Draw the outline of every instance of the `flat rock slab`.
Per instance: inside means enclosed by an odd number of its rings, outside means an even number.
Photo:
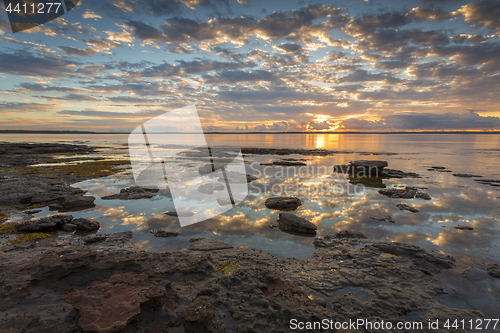
[[[66,295],[65,301],[69,303],[79,311],[80,317],[78,323],[81,329],[85,331],[104,333],[109,333],[118,331],[126,327],[129,320],[141,312],[140,305],[153,298],[159,298],[165,294],[165,288],[150,283],[144,282],[144,278],[134,273],[129,273],[113,275],[108,282],[101,283],[97,283],[85,289],[72,292]]]
[[[405,199],[420,198],[425,200],[429,200],[433,199],[426,193],[419,190],[421,189],[414,187],[407,187],[404,189],[393,189],[395,188],[387,189],[382,189],[378,191],[381,194],[388,196],[392,198],[398,198]]]
[[[37,220],[20,223],[13,226],[19,231],[22,232],[47,232],[59,230],[68,231],[73,231],[77,230],[82,231],[94,231],[100,229],[100,223],[94,220],[90,219],[83,218],[73,219],[73,215],[55,215],[49,217],[41,218]]]
[[[370,216],[371,219],[379,221],[386,222],[395,223],[391,215],[385,215],[381,217],[376,217]]]
[[[57,210],[61,212],[76,211],[87,209],[95,207],[94,201],[95,197],[91,196],[74,195],[70,196],[67,196],[61,199],[57,203],[49,205],[49,210]]]
[[[272,197],[265,200],[265,206],[270,209],[294,209],[302,205],[302,201],[299,198],[295,197]]]
[[[164,229],[153,229],[155,230],[151,230],[150,233],[157,237],[175,237],[179,235],[179,232],[163,230]]]
[[[365,167],[372,168],[376,168],[380,169],[384,168],[388,166],[388,162],[387,161],[375,160],[354,160],[356,161],[351,161],[350,164],[355,167],[362,167],[367,168]]]
[[[232,249],[234,247],[233,246],[220,240],[212,239],[199,238],[189,239],[190,244],[187,249],[193,251],[211,251],[228,249]]]
[[[489,275],[496,278],[500,278],[500,264],[496,263],[486,263],[486,270]]]
[[[303,218],[290,213],[279,213],[278,225],[279,229],[283,231],[287,231],[291,232],[307,234],[316,234],[317,226]]]
[[[473,230],[473,228],[469,226],[468,226],[459,225],[454,227],[455,229],[464,230]]]
[[[402,203],[400,203],[395,206],[401,210],[405,210],[409,211],[413,213],[415,213],[419,212],[419,210],[409,205]]]
[[[470,174],[463,174],[457,173],[452,175],[456,177],[468,178],[479,177],[484,177],[480,175]]]
[[[190,217],[194,215],[194,213],[189,211],[168,211],[164,213],[166,215],[176,217]]]
[[[146,187],[132,186],[128,188],[121,189],[119,194],[115,194],[107,196],[102,197],[101,199],[106,200],[128,200],[147,199],[153,197],[159,190],[158,188]]]
[[[270,163],[261,163],[261,165],[268,165],[285,166],[307,166],[307,163],[299,161],[274,161]]]
[[[20,232],[48,232],[57,230],[61,230],[63,226],[67,223],[69,223],[73,220],[73,216],[69,215],[56,215],[48,217],[43,218],[33,221],[28,221],[23,223],[19,223],[14,225],[15,229]]]
[[[211,184],[213,183],[206,183],[208,184],[203,184],[198,187],[197,190],[199,192],[204,194],[208,194],[210,195],[214,193],[214,191],[221,191],[225,189],[225,186],[219,183]]]

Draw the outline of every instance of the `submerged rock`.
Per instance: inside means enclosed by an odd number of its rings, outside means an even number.
[[[294,209],[302,205],[302,201],[299,198],[295,197],[273,197],[266,199],[265,204],[266,207],[270,209]]]
[[[473,230],[473,228],[469,226],[468,226],[459,225],[454,227],[455,229],[466,230]]]
[[[489,275],[496,278],[500,278],[500,264],[496,263],[486,263],[486,270]]]
[[[106,200],[113,200],[117,199],[122,200],[126,200],[145,199],[153,197],[159,190],[158,188],[145,187],[135,186],[130,187],[121,189],[119,194],[115,194],[107,196],[102,197],[101,199]]]
[[[470,174],[463,174],[457,173],[459,174],[453,174],[453,176],[458,177],[467,178],[480,177],[484,177],[480,175]]]
[[[392,216],[387,214],[381,217],[376,217],[370,216],[371,219],[379,221],[386,222],[395,223],[395,222],[392,217]]]
[[[427,193],[421,192],[419,188],[415,187],[408,187],[408,186],[404,189],[396,189],[392,188],[388,189],[382,189],[378,191],[381,194],[388,196],[392,198],[398,198],[405,199],[420,198],[426,200],[431,200],[431,198]]]
[[[287,231],[296,233],[311,234],[316,234],[317,226],[303,218],[290,213],[279,213],[278,225],[279,229],[283,231]]]
[[[400,203],[395,206],[401,210],[407,210],[413,213],[415,213],[419,212],[419,210],[409,205],[402,203]]]
[[[219,183],[212,184],[210,183],[206,183],[208,184],[203,184],[198,187],[197,190],[199,192],[205,194],[210,194],[210,195],[214,193],[214,191],[220,191],[224,190],[225,186]]]
[[[175,237],[179,235],[179,232],[163,230],[164,229],[153,229],[155,230],[151,230],[150,233],[157,237]]]
[[[270,163],[259,163],[262,165],[268,165],[285,166],[307,166],[307,163],[299,161],[274,161]]]
[[[194,215],[194,213],[190,211],[168,211],[164,213],[166,215],[176,217],[190,217]]]

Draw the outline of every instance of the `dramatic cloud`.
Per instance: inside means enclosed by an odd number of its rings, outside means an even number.
[[[147,119],[163,112],[194,103],[199,107],[203,124],[216,131],[355,131],[482,130],[497,130],[500,113],[500,30],[498,1],[358,1],[340,0],[334,4],[305,3],[299,0],[258,2],[249,0],[117,0],[112,3],[93,0],[87,0],[70,14],[19,34],[13,34],[5,17],[0,17],[0,83],[3,88],[0,92],[1,123],[8,127],[127,130]]]

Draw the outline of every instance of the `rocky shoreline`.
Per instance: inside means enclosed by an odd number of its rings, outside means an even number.
[[[361,318],[369,320],[406,321],[414,314],[422,321],[454,317],[468,320],[483,317],[480,311],[449,308],[439,302],[439,296],[447,293],[436,281],[442,271],[453,267],[456,261],[451,257],[402,243],[388,243],[369,241],[363,234],[345,231],[315,238],[316,251],[308,260],[282,259],[253,249],[237,248],[220,240],[210,239],[192,239],[186,249],[161,253],[151,253],[136,249],[130,242],[131,233],[111,234],[105,239],[89,242],[78,238],[72,239],[50,238],[7,246],[1,255],[0,283],[2,287],[0,327],[2,332],[278,332],[289,332],[290,320],[311,321],[325,318],[338,322],[344,322],[351,318]]]
[[[349,230],[314,237],[315,252],[307,259],[280,258],[252,249],[235,247],[219,239],[193,238],[185,249],[160,253],[146,252],[135,247],[131,240],[134,233],[94,234],[100,223],[87,219],[74,219],[68,214],[15,224],[2,224],[2,219],[13,213],[23,212],[28,218],[35,208],[48,206],[60,212],[73,211],[92,207],[95,198],[70,185],[78,181],[112,174],[125,168],[129,162],[93,156],[95,148],[77,145],[47,144],[2,144],[0,151],[0,234],[20,234],[17,238],[0,245],[0,332],[238,332],[289,332],[291,319],[313,322],[324,319],[341,322],[357,319],[398,322],[456,319],[470,320],[485,317],[480,311],[451,308],[441,303],[439,298],[448,292],[437,283],[442,272],[455,267],[455,259],[444,254],[397,242],[375,242],[358,231]],[[285,231],[316,235],[316,225],[291,213],[280,213],[276,226]],[[395,198],[413,198],[430,199],[420,188],[407,187],[403,189],[382,189],[379,193]],[[128,200],[152,197],[158,189],[131,187],[108,199]],[[295,208],[303,204],[297,197],[269,198],[264,205],[271,209]],[[376,165],[384,178],[420,177],[415,174],[385,168],[387,164]],[[285,155],[269,149],[248,149],[243,153]],[[175,237],[179,233],[156,229],[151,231],[156,237]],[[498,264],[489,263],[486,268],[491,276],[500,277]],[[413,207],[400,203],[397,208],[417,213]],[[303,165],[298,162],[286,161],[275,165]],[[335,330],[339,332],[366,332],[363,328],[356,330]],[[371,164],[352,163],[357,169]],[[73,164],[58,165],[62,160]],[[423,332],[437,332],[424,327]],[[339,166],[339,171],[351,166]],[[176,212],[165,212],[176,217]],[[76,153],[85,157],[73,157]],[[460,329],[453,332],[469,332]]]

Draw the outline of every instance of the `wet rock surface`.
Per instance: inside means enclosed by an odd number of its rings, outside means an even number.
[[[136,186],[132,186],[130,187],[121,189],[119,194],[115,194],[107,196],[102,197],[101,199],[106,200],[128,200],[147,199],[152,198],[160,190],[157,188],[144,187]]]
[[[408,186],[403,189],[397,188],[386,189],[382,189],[378,191],[379,193],[389,197],[394,198],[407,199],[418,198],[426,200],[431,200],[432,198],[426,193],[421,191],[421,188],[413,187],[408,187]]]
[[[60,212],[77,211],[95,207],[94,201],[96,197],[90,196],[74,195],[72,196],[68,196],[63,198],[57,203],[49,205],[50,210],[57,210]]]
[[[284,160],[282,161],[275,161],[268,163],[259,163],[262,165],[267,165],[284,166],[307,166],[307,164],[306,162],[290,160]]]
[[[170,231],[161,229],[153,229],[155,230],[151,230],[150,233],[157,237],[175,237],[179,235],[179,232],[174,231]]]
[[[11,207],[22,210],[26,209],[42,207],[50,205],[52,210],[65,211],[75,211],[94,207],[94,198],[89,196],[83,196],[86,191],[70,186],[70,184],[99,176],[103,176],[107,173],[100,169],[109,167],[111,162],[100,162],[95,165],[89,161],[100,161],[103,157],[87,157],[83,156],[73,157],[72,154],[84,155],[95,152],[97,147],[91,147],[84,145],[80,145],[49,143],[30,144],[18,143],[0,143],[0,206]],[[90,162],[78,164],[80,172],[75,172],[75,166],[68,167],[62,166],[51,167],[52,164],[75,160]],[[64,154],[64,159],[56,158],[56,154]],[[89,165],[94,165],[94,168],[89,168]]]
[[[69,231],[73,231],[77,230],[82,231],[94,231],[100,229],[100,223],[91,219],[81,218],[74,219],[72,215],[55,215],[47,217],[15,224],[14,227],[18,232],[49,232],[58,230]]]
[[[480,175],[470,174],[462,174],[456,173],[458,174],[453,174],[453,176],[458,177],[467,178],[480,177],[484,177]]]
[[[395,223],[395,222],[391,215],[387,214],[388,215],[380,216],[381,217],[374,216],[370,216],[371,219],[383,222]]]
[[[488,179],[475,179],[473,180],[479,183],[484,185],[488,185],[494,187],[500,187],[500,180]]]
[[[286,209],[294,209],[302,205],[302,201],[299,198],[295,197],[272,197],[265,200],[265,206],[270,209],[279,209],[277,210]]]
[[[402,203],[400,203],[395,206],[401,210],[405,210],[409,211],[413,213],[415,213],[419,212],[419,210],[409,205]]]
[[[500,278],[500,264],[496,263],[486,263],[486,270],[489,275],[496,278]]]
[[[278,226],[280,230],[285,231],[304,234],[316,234],[317,226],[303,218],[293,214],[289,213],[279,213]]]
[[[0,255],[0,283],[3,287],[0,296],[0,326],[3,330],[29,333],[38,332],[184,332],[288,332],[291,318],[301,321],[314,321],[325,318],[341,322],[359,318],[371,320],[409,321],[408,316],[427,323],[428,319],[446,320],[451,316],[467,320],[484,317],[480,311],[452,308],[440,303],[440,296],[446,294],[446,290],[436,283],[442,271],[454,267],[454,259],[440,253],[401,243],[372,242],[357,232],[347,231],[315,238],[316,251],[306,260],[281,259],[262,252],[246,248],[236,248],[220,240],[208,239],[192,239],[189,248],[162,253],[150,253],[125,246],[121,248],[114,245],[124,245],[130,235],[107,235],[106,240],[85,245],[77,245],[54,239],[46,239],[30,245],[22,244],[9,245]],[[229,262],[237,263],[234,270],[219,269]],[[310,298],[311,293],[321,293],[322,297]],[[458,328],[457,332],[467,332]]]

